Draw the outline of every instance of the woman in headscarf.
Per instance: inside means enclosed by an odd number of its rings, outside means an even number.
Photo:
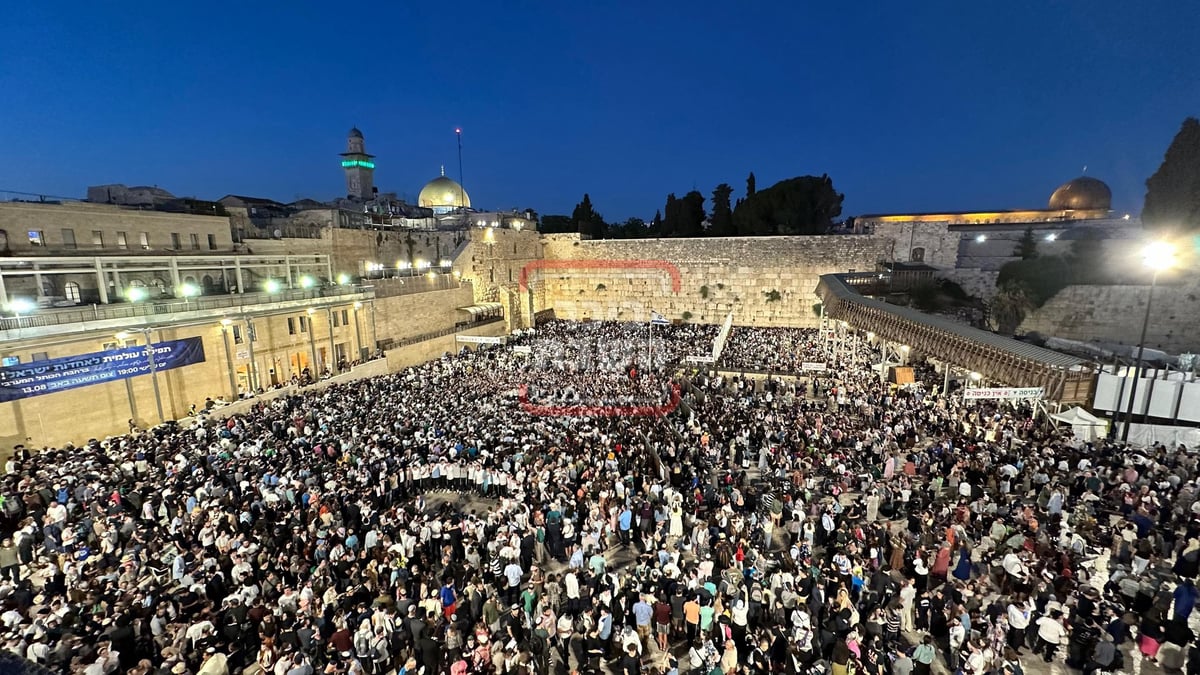
[[[970,552],[964,542],[959,545],[958,556],[958,560],[953,572],[953,576],[960,581],[968,581],[971,577],[972,564]]]

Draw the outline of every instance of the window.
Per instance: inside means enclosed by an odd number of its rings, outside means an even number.
[[[80,286],[77,282],[69,281],[64,285],[64,295],[66,299],[74,304],[79,304],[81,300]]]
[[[139,236],[139,241],[141,249],[148,250],[152,247],[150,245],[149,232],[141,232]]]
[[[309,325],[308,318],[303,315],[299,317],[299,326],[302,333],[308,331]]]
[[[92,246],[95,246],[97,248],[104,248],[104,230],[92,230]]]
[[[348,310],[343,309],[341,312],[341,319],[342,325],[348,325],[348,317],[349,313]]]
[[[287,318],[288,326],[288,331],[291,336],[296,334],[295,320],[291,317]]]
[[[925,249],[922,247],[917,247],[912,249],[910,258],[911,262],[924,262],[925,254]]]
[[[181,238],[180,233],[171,233],[171,247],[176,250],[182,249]]]
[[[116,233],[117,248],[124,250],[128,248],[127,241],[126,232],[120,231]]]
[[[28,231],[28,236],[30,245],[36,247],[42,247],[46,246],[44,231],[38,230]]]
[[[339,312],[333,312],[331,316],[332,316],[332,326],[335,328],[339,326]]]
[[[36,352],[31,355],[31,361],[43,361],[48,360],[48,353],[43,351],[44,352]]]
[[[232,327],[232,332],[235,344],[243,344],[243,339],[240,325],[234,324]]]
[[[190,234],[190,242],[192,250],[200,250],[200,242],[198,234],[192,233],[194,234]]]
[[[72,228],[62,228],[63,247],[66,249],[77,249],[75,234]]]
[[[216,235],[212,234],[207,235],[208,245],[209,250],[217,250],[217,244]]]

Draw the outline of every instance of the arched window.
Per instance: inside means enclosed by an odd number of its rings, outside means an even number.
[[[64,295],[67,300],[74,304],[79,304],[81,301],[80,285],[76,282],[72,281],[68,281],[64,286]]]
[[[925,249],[922,247],[917,247],[912,249],[910,259],[913,262],[924,262],[925,256]]]

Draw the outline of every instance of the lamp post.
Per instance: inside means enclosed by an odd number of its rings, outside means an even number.
[[[223,318],[220,322],[224,345],[225,354],[227,363],[227,371],[229,380],[231,396],[231,401],[238,400],[238,393],[234,371],[232,353],[229,336],[229,328],[233,321],[227,318]]]
[[[1142,252],[1143,264],[1153,271],[1152,280],[1148,293],[1146,308],[1142,324],[1129,397],[1126,408],[1125,423],[1122,429],[1121,442],[1127,442],[1133,418],[1133,407],[1141,374],[1147,330],[1151,314],[1153,295],[1159,273],[1171,268],[1175,262],[1175,249],[1170,243],[1158,241],[1147,245]]]
[[[359,311],[362,307],[362,303],[360,301],[356,301],[353,305],[353,311],[357,360],[365,360],[364,358],[359,319]]]

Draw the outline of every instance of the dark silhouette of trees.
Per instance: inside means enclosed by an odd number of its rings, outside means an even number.
[[[1142,215],[1143,225],[1161,234],[1175,235],[1194,234],[1200,232],[1200,120],[1189,117],[1184,122],[1165,153],[1164,160],[1158,169],[1146,182],[1147,188]]]
[[[712,206],[710,236],[721,237],[734,235],[736,231],[733,224],[731,198],[733,187],[726,183],[721,183],[713,189],[711,202]]]
[[[827,232],[841,212],[844,196],[833,188],[832,180],[825,174],[820,177],[805,176],[784,180],[747,198],[734,210],[733,220],[737,235],[745,236],[764,235],[790,235],[821,234]]]

